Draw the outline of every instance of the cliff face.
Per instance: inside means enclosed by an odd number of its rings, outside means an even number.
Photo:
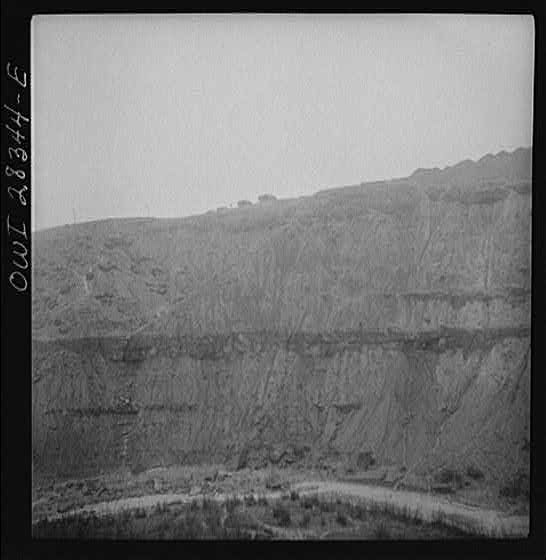
[[[531,151],[520,149],[441,170],[419,170],[407,179],[333,189],[300,199],[272,201],[238,209],[177,220],[111,220],[38,232],[34,240],[33,322],[33,445],[35,469],[63,474],[90,473],[127,467],[135,469],[187,461],[229,460],[246,454],[251,465],[269,460],[306,462],[325,457],[353,458],[369,450],[379,464],[397,464],[417,473],[431,473],[440,467],[463,468],[473,464],[496,482],[528,470],[530,343]]]

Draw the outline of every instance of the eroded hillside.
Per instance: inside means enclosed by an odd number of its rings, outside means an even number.
[[[247,207],[176,220],[134,219],[88,223],[37,232],[34,239],[33,316],[33,446],[35,470],[68,475],[196,461],[231,460],[253,464],[342,460],[350,463],[372,455],[377,464],[395,464],[412,474],[431,475],[440,468],[477,468],[496,484],[528,471],[530,343],[531,151],[520,149],[441,170],[419,170],[406,179],[332,189],[299,199],[269,201]]]

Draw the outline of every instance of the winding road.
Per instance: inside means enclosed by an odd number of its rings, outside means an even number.
[[[342,498],[352,502],[386,507],[390,510],[405,513],[411,517],[420,519],[426,522],[432,522],[439,519],[446,524],[481,536],[494,537],[526,537],[529,532],[529,516],[506,515],[500,512],[461,504],[433,495],[401,490],[391,490],[387,488],[335,481],[310,481],[292,484],[290,489],[298,491],[301,496],[318,494],[325,499]],[[213,499],[221,503],[234,496],[241,498],[253,494],[256,499],[263,496],[270,500],[282,498],[283,491],[261,493],[209,494],[190,494],[186,493],[154,494],[96,503],[47,517],[48,522],[76,515],[93,515],[104,516],[139,508],[149,509],[161,504],[167,505],[175,503],[190,503],[196,500]]]

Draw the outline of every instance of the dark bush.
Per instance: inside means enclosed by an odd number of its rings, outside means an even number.
[[[364,520],[366,517],[367,512],[365,507],[360,505],[354,505],[351,510],[351,512],[352,516],[359,520]]]
[[[266,488],[272,490],[277,490],[282,488],[282,480],[279,475],[275,472],[271,472],[266,479],[265,484]]]
[[[277,523],[281,526],[286,527],[291,525],[291,518],[289,510],[281,504],[277,504],[273,510],[273,516]]]
[[[246,496],[244,502],[245,500],[245,505],[250,506],[252,506],[256,504],[257,503],[256,499],[253,494],[249,494],[251,495]]]
[[[478,468],[472,465],[471,465],[467,467],[466,471],[466,475],[471,478],[475,480],[480,480],[484,478],[484,473]]]
[[[163,503],[158,503],[154,508],[153,512],[155,513],[153,514],[160,514],[165,513],[169,509],[167,504]]]
[[[311,509],[315,506],[319,506],[319,500],[317,495],[313,495],[311,496],[307,496],[302,499],[302,504],[305,509]]]
[[[358,468],[363,470],[367,470],[376,463],[372,451],[360,452],[357,459],[357,464]]]
[[[147,514],[145,509],[143,508],[139,508],[137,509],[136,509],[134,514],[135,518],[142,518],[146,517]]]
[[[342,512],[338,512],[336,516],[336,522],[340,525],[345,527],[346,525],[347,527],[348,521],[347,516],[343,513]]]
[[[331,512],[335,511],[335,504],[329,500],[325,500],[320,502],[320,509],[324,512]]]
[[[499,491],[500,496],[512,499],[523,498],[529,498],[529,479],[528,475],[524,473],[520,473],[511,480],[503,487]]]
[[[200,539],[206,536],[205,531],[201,517],[196,514],[188,514],[178,526],[175,534],[175,538],[184,539]]]
[[[453,469],[444,469],[438,473],[434,478],[439,482],[445,484],[450,484],[455,486],[459,488],[463,488],[463,478],[460,473]]]
[[[217,502],[214,500],[210,498],[204,498],[202,504],[202,509],[205,511],[218,511],[220,508]]]
[[[297,492],[293,490],[293,491],[290,492],[290,497],[291,501],[295,501],[299,500],[300,496],[299,496],[298,492]]]
[[[268,194],[263,194],[258,197],[259,202],[271,202],[277,200],[277,199],[274,195]]]
[[[236,470],[240,470],[245,468],[248,466],[249,454],[249,449],[246,447],[242,449],[237,458],[236,466]]]
[[[203,503],[203,512],[205,516],[206,524],[208,528],[208,532],[211,536],[216,537],[221,537],[223,529],[222,526],[222,510],[220,505],[216,501],[212,500],[205,500]]]
[[[389,539],[390,537],[390,532],[384,522],[381,522],[374,531],[373,536],[374,534],[374,538],[382,540]]]
[[[305,512],[300,523],[300,526],[305,528],[309,526],[311,518],[311,516],[309,512]]]
[[[190,505],[190,511],[192,511],[194,512],[199,510],[201,506],[198,500],[193,500]]]
[[[453,494],[455,491],[451,485],[447,484],[437,484],[431,486],[431,490],[435,493],[442,494]]]
[[[237,507],[241,505],[241,501],[238,497],[234,496],[235,497],[228,498],[225,503],[227,512],[231,514],[235,511]]]

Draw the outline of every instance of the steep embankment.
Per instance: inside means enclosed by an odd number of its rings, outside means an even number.
[[[70,474],[129,467],[135,469],[176,462],[247,457],[252,464],[267,461],[313,461],[330,456],[352,461],[371,452],[378,463],[399,465],[422,475],[445,467],[460,469],[473,465],[498,484],[528,470],[529,373],[530,363],[530,150],[520,149],[441,170],[419,170],[407,179],[327,190],[310,197],[269,202],[246,208],[176,220],[110,220],[37,232],[34,241],[33,322],[33,451],[36,470]]]

